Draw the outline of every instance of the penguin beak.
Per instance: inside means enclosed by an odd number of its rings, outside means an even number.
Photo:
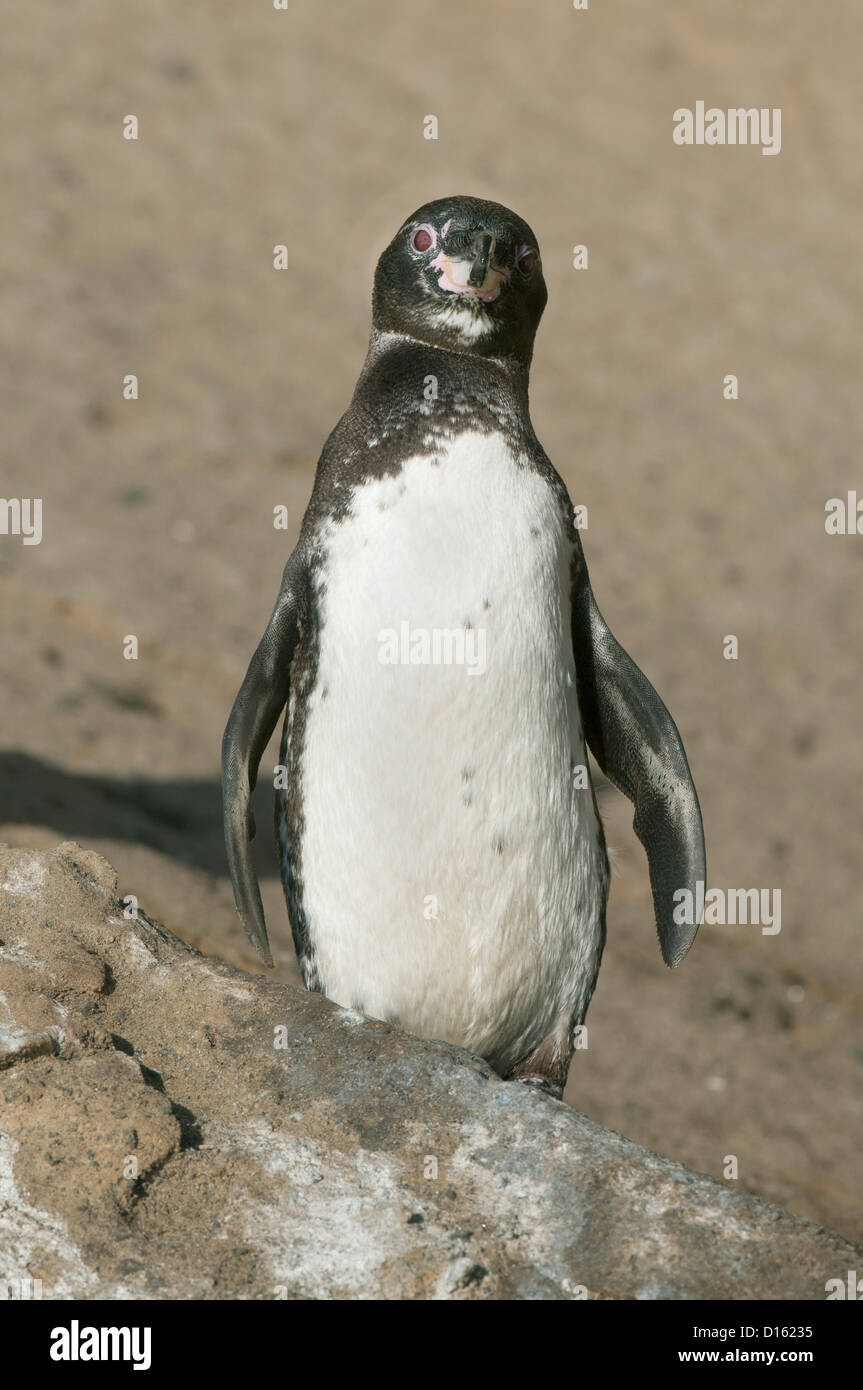
[[[467,283],[472,288],[483,288],[489,269],[489,263],[495,249],[495,238],[489,233],[482,231],[475,240],[473,249],[475,253]]]
[[[501,283],[508,279],[508,272],[498,269],[493,263],[496,242],[493,235],[481,230],[475,237],[467,258],[449,256],[443,251],[429,264],[440,273],[439,288],[452,292],[473,294],[487,303],[499,297]]]

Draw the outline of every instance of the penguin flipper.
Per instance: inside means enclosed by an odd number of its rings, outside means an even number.
[[[249,939],[269,967],[273,966],[260,891],[250,851],[250,842],[256,832],[251,803],[261,757],[289,695],[291,661],[299,635],[306,571],[296,549],[285,567],[281,587],[270,621],[254,654],[233,707],[222,741],[222,783],[225,844],[236,905]]]
[[[699,922],[679,923],[674,920],[675,891],[687,889],[696,903],[696,882],[706,882],[706,859],[701,812],[681,738],[672,717],[646,677],[612,635],[599,610],[583,567],[572,600],[572,629],[579,701],[586,740],[603,773],[635,805],[634,828],[647,853],[657,928],[664,962],[672,968],[682,962],[696,935]]]

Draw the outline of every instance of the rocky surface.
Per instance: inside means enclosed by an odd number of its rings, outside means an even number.
[[[252,975],[199,953],[144,915],[127,919],[110,864],[69,841],[45,853],[0,848],[0,1280],[41,1279],[45,1298],[161,1298],[684,1299],[823,1298],[825,1281],[860,1266],[863,1253],[825,1229],[647,1151],[558,1102],[497,1078],[482,1061],[450,1046],[419,1041],[286,983]]]

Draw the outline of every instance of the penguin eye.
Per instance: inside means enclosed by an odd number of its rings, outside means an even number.
[[[432,248],[436,242],[436,234],[433,228],[427,225],[423,225],[415,229],[411,237],[411,246],[416,250],[420,252],[425,252]]]
[[[528,274],[534,267],[538,258],[536,250],[529,246],[523,246],[517,254],[515,264],[517,269],[524,274]]]

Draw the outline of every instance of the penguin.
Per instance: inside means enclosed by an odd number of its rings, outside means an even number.
[[[225,730],[222,758],[225,838],[236,904],[249,939],[272,966],[260,893],[249,853],[254,829],[250,801],[263,751],[284,709],[276,829],[287,908],[303,982],[345,1008],[468,1049],[499,1073],[561,1098],[577,1036],[594,990],[606,936],[609,860],[586,752],[635,807],[634,828],[646,851],[660,948],[667,966],[680,964],[698,931],[675,906],[706,877],[700,807],[679,732],[656,691],[609,630],[594,599],[571,499],[530,423],[528,385],[534,338],[547,298],[537,237],[523,219],[497,203],[461,196],[430,201],[404,222],[376,264],[370,346],[351,403],[323,447],[309,504],[268,625],[248,668]]]

